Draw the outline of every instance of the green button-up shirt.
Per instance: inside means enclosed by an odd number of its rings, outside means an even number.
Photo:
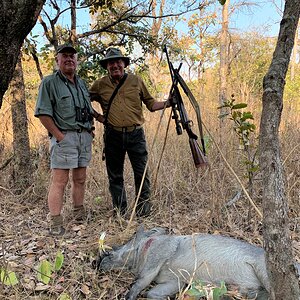
[[[113,100],[108,115],[108,123],[117,127],[125,127],[135,125],[142,125],[145,120],[143,114],[143,110],[142,103],[144,103],[151,112],[153,105],[156,101],[150,94],[142,79],[134,74],[129,74]],[[90,89],[90,93],[93,99],[100,103],[104,115],[106,114],[110,98],[117,85],[110,76],[104,76],[104,77],[94,82]]]
[[[57,127],[63,130],[74,130],[83,128],[90,130],[92,126],[92,120],[85,122],[80,122],[76,121],[76,116],[75,107],[82,108],[86,107],[90,115],[93,111],[90,100],[89,93],[84,83],[77,75],[75,79],[76,84],[74,84],[67,79],[59,70],[53,74],[45,77],[42,81],[39,90],[35,111],[35,116],[38,117],[41,115],[47,115],[52,117]]]

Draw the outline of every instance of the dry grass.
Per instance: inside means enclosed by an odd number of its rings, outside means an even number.
[[[242,196],[230,206],[226,205],[241,188],[227,167],[214,144],[209,147],[208,154],[210,165],[208,169],[196,170],[193,164],[186,134],[176,136],[173,123],[168,135],[166,148],[157,174],[157,166],[162,151],[167,123],[167,117],[165,116],[156,141],[151,150],[154,133],[159,122],[159,113],[145,115],[147,119],[145,127],[149,150],[149,166],[153,184],[152,199],[154,211],[151,217],[139,221],[134,218],[131,224],[126,220],[113,217],[105,166],[101,159],[102,135],[102,127],[97,124],[93,158],[88,173],[85,202],[92,214],[92,220],[88,225],[74,226],[70,217],[71,206],[68,187],[66,195],[64,212],[68,233],[61,240],[47,236],[47,211],[46,198],[49,176],[49,172],[46,167],[38,169],[38,150],[41,144],[45,144],[46,133],[32,116],[33,104],[29,104],[30,138],[36,162],[36,173],[27,175],[34,177],[33,185],[21,195],[14,195],[9,178],[12,167],[11,163],[2,172],[0,183],[0,235],[1,239],[0,264],[16,272],[20,282],[12,288],[0,285],[0,299],[58,299],[63,292],[68,293],[72,299],[118,299],[125,294],[133,280],[131,274],[96,274],[90,265],[97,253],[97,242],[100,232],[105,231],[107,235],[106,244],[111,245],[121,243],[128,239],[136,229],[140,222],[147,228],[158,226],[168,227],[178,234],[189,234],[197,232],[219,233],[248,241],[254,244],[262,245],[261,220],[246,197]],[[296,258],[300,258],[300,240],[299,236],[300,202],[299,192],[300,184],[300,151],[299,120],[294,116],[289,116],[281,133],[282,141],[282,155],[285,162],[287,178],[287,193],[290,209],[291,235],[294,241]],[[242,154],[238,147],[237,140],[229,129],[223,129],[220,139],[215,115],[204,109],[203,116],[205,124],[218,143],[226,159],[246,187],[247,181],[243,176]],[[37,281],[37,265],[43,259],[53,259],[58,249],[63,251],[65,260],[62,270],[54,276],[49,286],[41,287]],[[11,154],[10,119],[5,115],[6,107],[0,112],[3,120],[0,163],[0,167]],[[130,164],[126,162],[125,170],[126,186],[129,202],[133,206],[134,194],[134,186]],[[260,210],[261,204],[261,183],[259,175],[256,177],[253,200]]]

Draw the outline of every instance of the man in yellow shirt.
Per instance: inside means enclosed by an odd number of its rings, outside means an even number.
[[[129,57],[123,56],[121,51],[117,48],[108,48],[104,59],[100,61],[101,66],[108,71],[108,75],[94,82],[90,90],[91,99],[100,103],[104,115],[98,115],[96,119],[105,124],[105,150],[106,164],[109,181],[109,187],[112,199],[114,209],[117,209],[123,216],[126,212],[127,206],[126,192],[124,188],[124,180],[123,176],[125,155],[127,153],[133,168],[136,194],[138,193],[147,161],[148,155],[144,131],[142,126],[145,122],[142,104],[144,103],[148,110],[152,112],[163,109],[165,105],[170,106],[168,101],[157,102],[150,94],[145,84],[141,78],[133,74],[129,74],[125,73],[125,68],[129,65],[130,61]],[[149,215],[151,211],[150,194],[150,183],[147,171],[138,202],[136,214],[140,217]],[[112,96],[115,90],[115,97]]]

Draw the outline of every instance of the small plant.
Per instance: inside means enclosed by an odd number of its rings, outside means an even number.
[[[104,244],[105,242],[105,238],[106,234],[105,232],[101,232],[101,233],[98,240],[98,245],[99,253],[106,252],[104,251],[109,250],[113,249],[111,247]]]
[[[7,286],[13,286],[17,284],[18,282],[18,280],[16,276],[15,272],[10,271],[4,268],[0,268],[0,282]]]
[[[196,281],[192,283],[191,287],[184,295],[184,299],[187,300],[197,300],[203,297],[205,297],[208,299],[218,300],[224,295],[227,293],[227,289],[224,282],[223,281],[220,283],[220,287],[210,286],[205,285],[200,281]]]
[[[38,273],[37,277],[39,281],[45,284],[48,284],[50,281],[54,272],[58,272],[62,267],[64,259],[64,257],[61,251],[59,250],[56,255],[55,259],[54,264],[52,264],[47,260],[43,260],[40,264],[38,268]]]
[[[227,108],[229,108],[229,112],[219,116],[219,118],[223,118],[229,115],[229,119],[233,121],[234,123],[234,127],[233,127],[239,138],[240,143],[244,148],[244,150],[247,150],[248,145],[249,147],[250,142],[249,138],[251,133],[255,131],[256,127],[255,124],[251,123],[251,120],[255,120],[251,112],[248,111],[246,112],[240,110],[243,109],[247,107],[247,103],[239,103],[235,104],[234,94],[233,96],[232,94],[231,100],[225,102],[222,106],[218,107],[218,109]]]
[[[94,199],[95,203],[98,205],[100,205],[103,201],[102,197],[100,196],[96,196]]]
[[[232,95],[231,99],[226,102],[221,106],[217,108],[220,109],[226,108],[230,111],[219,116],[219,118],[223,118],[229,116],[229,119],[233,121],[233,128],[238,136],[241,148],[247,156],[243,162],[246,167],[247,173],[246,177],[248,178],[249,182],[249,188],[251,193],[253,183],[253,178],[255,173],[258,169],[258,164],[256,161],[256,154],[257,150],[255,147],[251,147],[255,149],[253,155],[250,148],[250,138],[251,134],[255,132],[256,126],[251,122],[254,118],[252,113],[248,111],[241,111],[248,106],[246,103],[235,103],[234,95]]]
[[[59,296],[58,300],[72,300],[72,299],[67,293],[63,293]]]

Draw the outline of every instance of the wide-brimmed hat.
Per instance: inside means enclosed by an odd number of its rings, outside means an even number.
[[[124,62],[126,67],[128,66],[130,62],[130,58],[128,57],[123,56],[123,55],[120,49],[116,48],[109,48],[107,51],[105,56],[104,59],[100,60],[100,65],[105,69],[107,69],[107,65],[108,61],[116,59],[122,59]]]
[[[57,53],[77,53],[77,50],[70,44],[62,44],[64,45],[59,45],[57,49]]]

